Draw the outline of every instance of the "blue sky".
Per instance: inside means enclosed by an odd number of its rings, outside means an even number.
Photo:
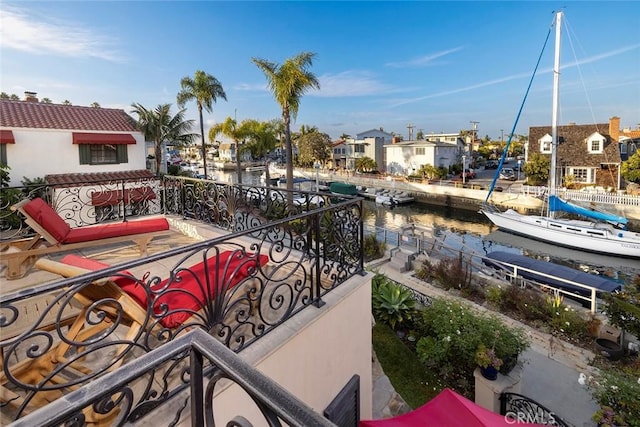
[[[557,7],[565,7],[562,61],[560,123],[607,122],[611,116],[620,116],[622,128],[640,126],[640,1],[591,2],[503,1],[292,2],[144,1],[33,1],[21,2],[3,1],[0,5],[1,38],[0,91],[23,96],[24,91],[34,91],[58,104],[67,99],[77,106],[97,102],[103,107],[129,109],[134,101],[150,108],[169,102],[177,113],[176,97],[182,76],[192,76],[199,68],[221,80],[228,101],[220,100],[204,115],[206,128],[229,117],[269,120],[280,116],[280,108],[267,89],[264,74],[251,61],[252,56],[280,63],[303,50],[317,53],[312,70],[318,77],[322,88],[304,95],[293,130],[304,124],[315,126],[335,139],[378,127],[408,137],[408,124],[424,132],[457,132],[477,122],[478,135],[497,139],[511,131],[531,74]],[[515,133],[528,134],[528,127],[550,124],[553,48],[551,39]],[[195,103],[186,104],[188,118],[198,119]]]

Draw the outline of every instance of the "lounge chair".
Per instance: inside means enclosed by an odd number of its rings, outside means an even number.
[[[230,250],[222,252],[192,266],[176,268],[167,279],[158,282],[152,281],[151,289],[128,272],[124,271],[66,291],[80,309],[64,340],[60,341],[39,358],[20,361],[10,366],[5,363],[4,370],[27,388],[31,387],[32,391],[26,393],[26,397],[10,391],[5,386],[10,384],[6,374],[0,372],[0,407],[9,404],[19,407],[22,414],[33,410],[50,400],[58,398],[63,391],[77,389],[80,377],[92,378],[100,373],[113,370],[120,366],[130,351],[138,347],[134,343],[145,346],[149,337],[145,332],[156,331],[165,339],[169,330],[176,335],[182,330],[203,324],[202,313],[214,303],[224,304],[226,299],[232,297],[227,293],[268,262],[268,256],[247,253],[241,250]],[[73,277],[110,267],[101,262],[71,254],[57,261],[41,257],[35,264],[36,268],[67,277]],[[88,408],[84,413],[92,423],[109,425],[116,414],[97,414]],[[85,360],[99,357],[106,352],[110,355],[97,366],[88,367]],[[118,326],[125,326],[126,336],[119,339],[112,334]],[[99,322],[91,321],[91,313],[97,309],[104,316]],[[13,389],[23,388],[14,384]]]
[[[146,255],[149,242],[154,238],[169,233],[169,224],[165,218],[150,218],[125,222],[94,225],[76,228],[72,228],[43,200],[39,198],[31,200],[25,199],[11,208],[20,212],[25,218],[25,222],[37,233],[31,238],[9,243],[2,248],[0,254],[3,260],[7,265],[5,277],[10,280],[23,277],[28,271],[38,257],[47,254],[73,250],[101,245],[131,241],[137,244],[142,255]]]

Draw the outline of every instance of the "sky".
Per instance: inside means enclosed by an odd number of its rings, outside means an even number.
[[[68,100],[74,105],[91,105],[94,101],[107,108],[120,108],[130,113],[133,102],[151,108],[170,102],[174,115],[179,109],[176,100],[182,78],[201,70],[219,79],[228,97],[217,101],[210,112],[204,111],[205,130],[227,118],[269,120],[281,117],[281,109],[269,91],[264,74],[250,59],[258,58],[280,63],[304,51],[316,53],[310,71],[317,76],[321,88],[304,94],[292,130],[297,131],[301,125],[316,127],[334,138],[380,128],[408,139],[410,133],[455,133],[476,127],[478,136],[498,140],[512,133],[527,135],[529,126],[550,125],[554,33],[542,52],[556,10],[564,10],[559,124],[607,123],[611,116],[620,116],[623,129],[640,127],[640,1],[469,1],[334,1],[18,1],[3,0],[0,5],[0,91],[24,97],[25,90],[59,103]],[[538,57],[541,62],[517,124],[517,117]],[[196,103],[186,103],[186,117],[198,121]]]

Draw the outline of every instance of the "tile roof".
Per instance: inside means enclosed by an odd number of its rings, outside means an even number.
[[[50,185],[64,185],[85,183],[101,181],[130,181],[153,178],[154,176],[152,172],[148,170],[134,170],[130,171],[103,172],[99,173],[80,173],[58,174],[45,175],[45,182]]]
[[[53,129],[99,131],[137,132],[136,121],[123,110],[81,106],[73,106],[57,104],[48,104],[35,102],[4,100],[0,101],[0,127]]]

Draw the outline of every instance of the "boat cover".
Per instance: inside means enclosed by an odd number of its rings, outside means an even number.
[[[493,263],[491,260],[502,262],[514,265],[588,286],[598,289],[598,293],[605,292],[614,292],[622,290],[621,284],[611,279],[604,277],[586,273],[576,269],[536,259],[521,255],[503,251],[496,251],[488,254],[486,259],[482,260],[486,265],[495,266],[500,263]],[[589,290],[566,283],[562,281],[526,271],[519,271],[519,275],[527,279],[531,280],[557,288],[564,289],[585,296],[590,296]]]
[[[559,211],[581,215],[586,217],[617,224],[626,225],[628,221],[626,218],[585,208],[565,201],[556,196],[549,196],[549,207],[550,211]]]
[[[347,183],[339,182],[334,182],[330,184],[330,191],[333,193],[347,195],[357,195],[358,191],[355,185]]]

